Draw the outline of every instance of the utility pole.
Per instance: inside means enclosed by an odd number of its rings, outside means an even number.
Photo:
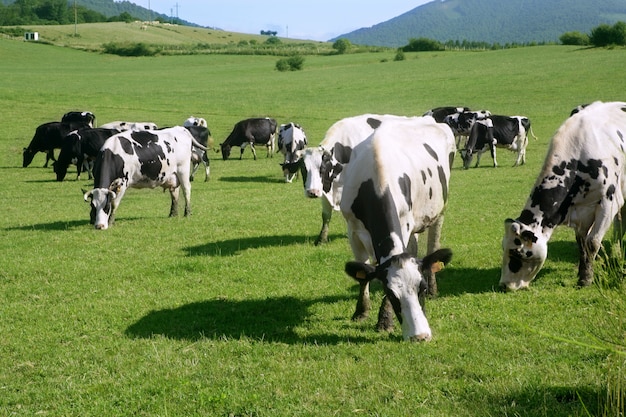
[[[74,37],[77,37],[77,9],[76,0],[74,0],[74,8],[75,26]]]

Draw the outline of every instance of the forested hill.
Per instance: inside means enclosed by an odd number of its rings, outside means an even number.
[[[356,44],[396,47],[406,45],[411,38],[428,38],[443,42],[462,40],[504,44],[511,43],[546,42],[558,42],[559,36],[566,32],[575,31],[588,34],[594,27],[604,23],[613,24],[618,21],[626,21],[626,0],[435,0],[392,19],[368,28],[363,28],[340,36],[334,39],[345,38]]]

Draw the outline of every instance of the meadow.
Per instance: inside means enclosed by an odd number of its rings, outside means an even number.
[[[624,100],[626,51],[549,46],[493,51],[406,54],[406,61],[393,62],[394,52],[306,57],[303,71],[281,73],[274,70],[276,57],[211,55],[122,58],[55,46],[0,39],[0,173],[2,180],[0,234],[0,416],[408,416],[569,416],[600,415],[613,362],[606,351],[591,348],[598,338],[606,339],[623,330],[606,314],[615,292],[576,288],[577,251],[572,230],[561,228],[552,236],[547,263],[529,290],[506,294],[498,291],[503,220],[519,214],[541,165],[550,137],[576,105],[597,100]],[[513,168],[514,155],[500,150],[496,170],[486,154],[479,168],[463,170],[457,157],[452,175],[442,244],[454,250],[453,262],[438,276],[440,296],[426,303],[434,340],[419,344],[403,343],[399,327],[391,334],[375,332],[375,315],[360,323],[350,321],[359,288],[342,270],[351,255],[340,212],[332,220],[328,245],[313,246],[321,223],[319,201],[304,198],[301,182],[283,183],[279,155],[254,161],[247,149],[243,160],[222,161],[219,154],[211,153],[211,179],[204,184],[202,174],[192,185],[193,216],[169,219],[169,194],[154,190],[129,190],[118,209],[116,225],[106,231],[93,230],[81,190],[91,187],[86,177],[76,181],[72,172],[60,183],[39,153],[29,168],[21,168],[22,152],[39,124],[58,119],[68,110],[93,110],[100,124],[115,120],[152,121],[161,126],[176,125],[192,114],[207,119],[216,144],[226,137],[235,122],[248,117],[272,116],[282,123],[293,121],[303,125],[311,145],[319,143],[330,125],[341,118],[366,113],[417,115],[440,105],[464,105],[503,114],[528,116],[539,139],[528,144],[526,165]],[[373,304],[383,297],[380,286],[373,286]]]

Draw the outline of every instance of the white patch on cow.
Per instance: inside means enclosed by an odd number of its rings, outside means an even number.
[[[158,128],[157,124],[152,122],[138,122],[118,121],[114,121],[101,125],[100,128],[116,129],[120,131],[134,131],[153,130],[157,130]]]
[[[183,124],[184,127],[187,127],[196,126],[208,128],[208,125],[206,119],[193,116],[191,116],[185,120]]]

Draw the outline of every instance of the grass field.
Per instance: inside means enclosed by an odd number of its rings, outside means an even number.
[[[599,415],[612,363],[605,352],[582,345],[619,331],[607,317],[607,297],[595,288],[576,289],[576,247],[571,230],[562,227],[552,236],[546,265],[529,290],[508,294],[497,292],[503,219],[518,216],[542,162],[549,138],[576,105],[593,100],[624,100],[626,50],[589,50],[552,46],[497,51],[407,54],[406,61],[393,62],[393,52],[334,56],[307,56],[303,71],[280,73],[274,70],[275,57],[202,55],[148,58],[122,58],[45,45],[0,39],[0,126],[0,171],[3,181],[0,224],[0,406],[1,416],[328,416],[583,416],[583,402],[593,415]],[[478,169],[462,170],[458,159],[453,170],[442,244],[454,250],[453,263],[439,275],[439,297],[426,305],[434,340],[423,344],[404,343],[399,328],[391,335],[374,332],[375,316],[360,324],[350,321],[358,289],[342,269],[351,256],[340,213],[332,221],[329,245],[313,246],[321,223],[319,201],[304,199],[300,183],[284,184],[278,157],[253,161],[248,149],[242,161],[213,157],[211,181],[192,183],[192,217],[168,219],[169,196],[159,191],[129,190],[120,206],[115,226],[106,231],[93,231],[81,189],[91,186],[88,180],[56,182],[41,153],[29,168],[21,168],[21,154],[39,124],[60,118],[67,110],[93,110],[101,124],[112,120],[153,121],[162,126],[179,124],[191,114],[207,118],[216,143],[223,141],[236,121],[253,116],[273,116],[280,122],[301,122],[312,145],[320,142],[327,128],[340,118],[369,112],[415,115],[439,105],[465,105],[502,114],[528,115],[539,140],[529,142],[526,166],[512,168],[514,154],[499,152],[500,167],[494,170],[487,155]],[[374,306],[382,297],[380,286],[373,288]]]

